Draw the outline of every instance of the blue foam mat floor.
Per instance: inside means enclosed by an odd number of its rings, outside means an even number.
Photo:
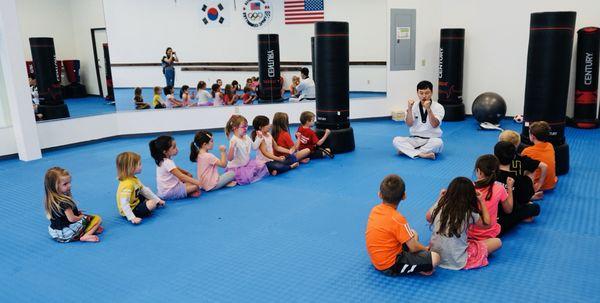
[[[25,163],[14,159],[0,160],[0,225],[1,229],[0,268],[0,302],[66,302],[88,300],[95,302],[366,302],[425,302],[440,301],[503,302],[542,301],[546,302],[597,301],[600,296],[597,256],[600,248],[600,158],[592,155],[600,154],[600,130],[566,129],[571,156],[571,171],[559,179],[558,187],[541,201],[542,212],[535,222],[523,225],[504,238],[504,246],[492,256],[488,267],[469,271],[436,270],[432,277],[386,277],[372,268],[365,248],[364,231],[370,208],[379,203],[377,192],[380,180],[389,173],[397,173],[405,179],[408,197],[399,208],[419,234],[423,243],[428,243],[430,231],[423,215],[440,191],[456,175],[472,177],[474,161],[479,155],[491,152],[499,132],[478,130],[475,121],[470,118],[463,122],[443,123],[445,150],[436,161],[412,160],[397,155],[391,144],[392,136],[407,134],[405,125],[390,120],[354,121],[356,152],[338,155],[332,160],[318,160],[278,177],[268,177],[257,183],[204,194],[200,197],[171,202],[137,227],[120,218],[116,207],[115,194],[118,182],[115,177],[114,158],[120,152],[130,150],[142,154],[144,169],[139,178],[148,186],[155,188],[155,166],[146,145],[152,137],[123,138],[46,152],[43,159]],[[57,244],[49,238],[42,205],[44,172],[53,165],[68,168],[73,175],[73,193],[81,209],[103,216],[105,231],[99,244],[81,243]],[[195,173],[195,164],[187,160],[192,133],[175,135],[180,151],[174,160],[180,166]],[[216,133],[215,147],[226,142],[223,132]],[[519,130],[521,126],[507,120],[502,122],[504,127]]]

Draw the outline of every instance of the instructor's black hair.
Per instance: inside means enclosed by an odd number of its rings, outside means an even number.
[[[433,84],[425,79],[417,84],[417,90],[422,90],[431,89],[429,90],[433,91]]]

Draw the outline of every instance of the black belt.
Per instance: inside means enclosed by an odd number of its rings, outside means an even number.
[[[412,138],[414,137],[423,139],[427,139],[427,140],[431,138],[429,137],[425,137],[414,135],[409,136]]]

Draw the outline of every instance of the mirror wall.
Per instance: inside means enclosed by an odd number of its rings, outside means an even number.
[[[37,109],[36,120],[45,121],[61,118],[71,118],[110,113],[115,113],[115,106],[108,94],[106,75],[106,65],[103,59],[103,46],[108,43],[105,22],[103,4],[102,0],[18,0],[16,4],[25,57],[24,67],[30,76],[30,84],[32,88],[32,106]],[[46,106],[45,93],[38,91],[37,97],[35,91],[42,86],[47,86],[48,81],[43,75],[47,70],[36,71],[35,66],[32,62],[32,45],[29,40],[33,38],[42,37],[52,38],[56,60],[57,76],[59,86],[53,92],[52,105],[64,102],[64,106],[60,108],[53,106]],[[43,47],[47,46],[39,43],[34,40],[33,44]]]

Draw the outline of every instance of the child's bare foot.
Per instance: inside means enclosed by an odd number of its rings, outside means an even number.
[[[275,170],[274,169],[271,173],[272,176],[276,176],[278,172]]]
[[[431,152],[427,152],[429,153],[422,153],[416,156],[419,156],[417,157],[428,159],[435,160],[436,156],[435,158],[435,153]]]
[[[430,270],[432,271],[423,272],[419,272],[420,274],[425,276],[429,276],[433,274],[434,270]]]
[[[543,199],[544,195],[543,191],[539,191],[537,192],[533,195],[531,200],[539,200]]]
[[[290,166],[292,169],[297,168],[299,166],[299,162],[296,162],[291,165]]]
[[[529,217],[524,219],[521,221],[529,223],[534,221],[534,217]]]
[[[100,226],[96,229],[95,234],[101,234],[104,230],[105,229],[101,226]]]
[[[299,161],[302,163],[305,164],[310,162],[310,158],[305,158]]]
[[[198,197],[202,194],[201,193],[198,189],[197,191],[191,193],[190,196],[193,197]]]
[[[99,237],[95,235],[85,235],[80,238],[80,241],[85,242],[99,242]]]
[[[236,181],[232,181],[230,182],[225,186],[228,187],[233,187],[237,185],[237,182]]]

